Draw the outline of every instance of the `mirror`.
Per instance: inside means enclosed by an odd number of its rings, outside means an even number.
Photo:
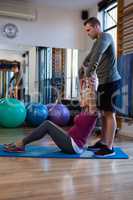
[[[81,64],[83,59],[85,55],[85,51],[76,49],[51,48],[49,47],[35,47],[23,45],[8,45],[2,44],[4,45],[0,45],[0,98],[5,97],[14,97],[19,99],[25,102],[40,102],[45,104],[47,103],[54,102],[58,99],[59,102],[62,99],[72,99],[76,100],[79,99],[79,94],[78,69]]]

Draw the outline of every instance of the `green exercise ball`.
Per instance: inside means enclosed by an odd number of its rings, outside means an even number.
[[[20,126],[24,121],[26,117],[26,110],[24,105],[23,102],[20,101],[14,98],[3,98],[1,99],[0,100],[0,126],[10,128],[14,128]]]

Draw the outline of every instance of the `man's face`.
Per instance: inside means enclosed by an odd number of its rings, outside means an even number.
[[[92,26],[92,25],[88,23],[84,26],[86,33],[87,31],[88,36],[92,39],[96,39],[98,34],[98,25]]]

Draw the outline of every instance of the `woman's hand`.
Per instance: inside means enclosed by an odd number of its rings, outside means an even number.
[[[78,73],[79,75],[79,79],[83,79],[85,75],[84,67],[82,65],[79,69]]]
[[[95,91],[97,91],[98,84],[98,80],[97,75],[93,74],[95,75],[90,76],[92,77],[87,78],[88,82],[88,85],[94,87]]]

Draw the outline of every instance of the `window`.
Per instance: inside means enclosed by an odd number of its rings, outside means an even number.
[[[76,99],[78,95],[78,87],[77,83],[78,79],[78,50],[76,49],[67,49],[66,52],[67,52],[66,55],[66,81],[65,81],[66,83],[65,92],[66,90],[65,94],[65,98],[70,99]]]
[[[112,4],[103,10],[103,31],[111,34],[114,40],[115,44],[115,48],[117,49],[117,4],[116,2]]]
[[[38,47],[37,50],[38,62],[39,72],[38,76],[39,84],[39,93],[38,98],[39,102],[46,104],[51,102],[52,98],[51,89],[52,89],[51,85],[52,71],[52,50],[51,48],[43,47]]]

